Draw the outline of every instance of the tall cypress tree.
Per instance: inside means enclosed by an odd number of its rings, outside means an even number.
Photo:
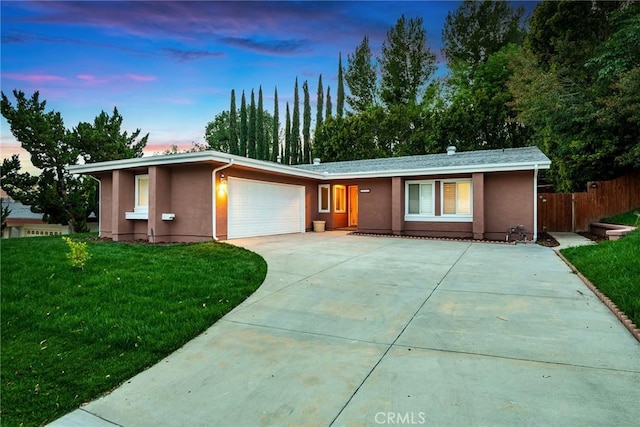
[[[343,69],[341,59],[341,53],[339,54],[338,75],[338,85],[337,92],[336,111],[336,115],[339,120],[343,117],[344,109],[344,101],[345,97],[344,90],[344,86]]]
[[[248,133],[248,137],[247,156],[250,158],[256,158],[256,109],[255,98],[253,88],[251,94],[251,102],[249,112]]]
[[[280,154],[279,151],[279,112],[278,99],[277,86],[274,92],[274,107],[273,130],[272,141],[271,160],[275,162]]]
[[[300,162],[301,147],[300,134],[300,119],[299,102],[298,85],[298,81],[297,76],[295,80],[294,91],[294,101],[292,117],[291,138],[291,151],[290,156],[292,164],[299,164]]]
[[[258,159],[263,160],[267,159],[268,152],[268,148],[265,142],[264,119],[263,98],[262,89],[260,85],[259,89],[258,100],[257,114],[256,135],[257,152],[256,153]]]
[[[332,116],[332,106],[330,90],[330,86],[327,86],[326,103],[325,121],[331,118]]]
[[[286,111],[285,134],[285,145],[284,150],[283,163],[287,165],[291,164],[291,157],[290,159],[291,151],[291,124],[290,115],[289,104],[287,101],[286,106]]]
[[[247,156],[247,143],[248,135],[247,116],[246,99],[245,94],[243,89],[241,101],[240,120],[240,137],[239,156]]]
[[[322,80],[322,75],[320,74],[318,79],[317,100],[317,107],[316,120],[314,134],[314,139],[317,134],[318,130],[319,130],[323,123],[324,98],[324,92]]]
[[[238,140],[237,117],[235,95],[235,90],[232,88],[231,95],[230,115],[229,120],[229,152],[236,155],[239,154]]]
[[[308,82],[305,80],[303,84],[304,101],[303,120],[303,144],[302,163],[306,164],[310,163],[310,155],[311,149],[310,137],[311,115],[311,108],[310,104]]]

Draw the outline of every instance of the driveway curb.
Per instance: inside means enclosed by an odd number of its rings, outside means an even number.
[[[640,330],[625,313],[616,306],[611,299],[604,294],[591,282],[565,257],[558,251],[555,252],[585,284],[609,309],[640,343]]]

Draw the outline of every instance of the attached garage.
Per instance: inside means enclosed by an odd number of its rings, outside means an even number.
[[[228,239],[236,238],[305,232],[305,186],[291,185],[229,177],[228,182]]]

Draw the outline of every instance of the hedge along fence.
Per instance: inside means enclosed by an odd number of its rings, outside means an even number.
[[[572,232],[580,232],[589,231],[590,223],[597,222],[602,218],[629,211],[640,206],[640,170],[610,181],[596,181],[588,183],[587,192],[569,193],[538,193],[538,230],[543,231]]]

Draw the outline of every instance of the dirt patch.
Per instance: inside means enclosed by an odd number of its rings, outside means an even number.
[[[549,234],[545,232],[541,232],[543,233],[539,233],[537,242],[536,243],[542,246],[549,247],[555,247],[560,245],[560,244],[554,237]]]

